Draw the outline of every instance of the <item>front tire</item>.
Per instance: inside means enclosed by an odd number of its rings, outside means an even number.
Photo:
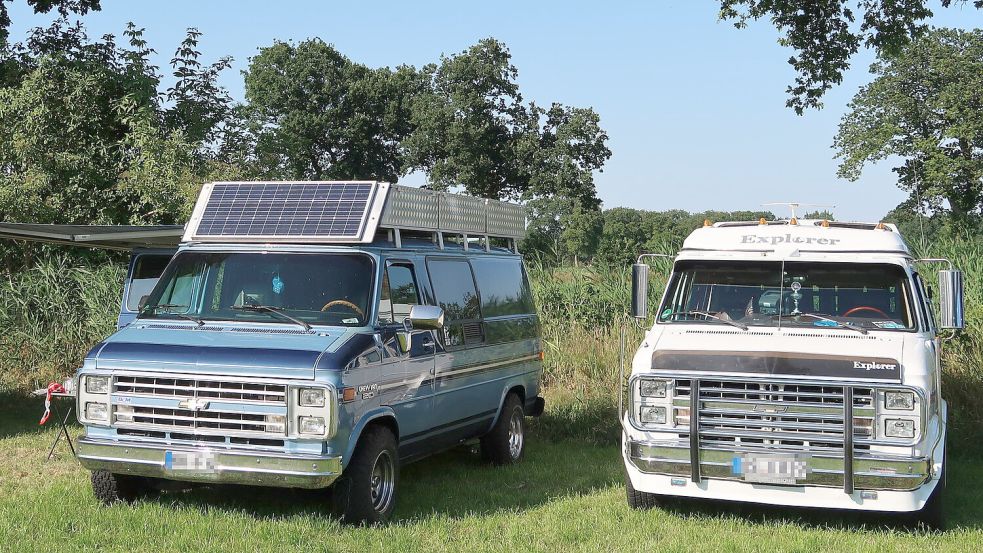
[[[130,503],[147,494],[153,489],[149,479],[137,476],[112,473],[106,470],[101,469],[92,471],[91,476],[92,487],[95,497],[104,505],[110,505],[118,503]]]
[[[511,465],[519,462],[524,454],[525,436],[525,424],[523,407],[517,395],[509,394],[505,400],[499,417],[491,431],[480,439],[480,448],[482,458],[496,465]]]
[[[658,495],[650,493],[639,491],[634,488],[629,476],[626,471],[625,476],[626,497],[628,506],[635,510],[648,510],[658,506]]]
[[[375,426],[367,429],[360,439],[353,455],[342,475],[334,484],[332,496],[334,513],[345,523],[372,525],[382,524],[390,520],[395,506],[399,469],[396,438],[390,429],[380,426]]]
[[[914,526],[923,528],[932,531],[944,531],[946,524],[944,508],[945,470],[944,460],[939,481],[923,508],[914,514]]]

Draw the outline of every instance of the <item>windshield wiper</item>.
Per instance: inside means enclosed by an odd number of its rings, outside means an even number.
[[[263,305],[244,304],[242,305],[235,305],[231,306],[231,309],[236,310],[256,312],[264,312],[276,315],[286,320],[302,326],[308,331],[312,331],[312,326],[307,322],[292,316],[284,312],[279,308],[273,306]]]
[[[156,304],[158,305],[148,306],[142,311],[140,315],[149,314],[154,314],[161,309],[184,308],[190,307],[188,305],[178,304]],[[166,314],[184,318],[196,322],[198,327],[206,325],[205,323],[200,317],[185,313],[175,313],[167,311]]]
[[[813,313],[801,313],[794,315],[786,315],[780,316],[787,318],[805,316],[814,318],[818,320],[829,322],[834,324],[836,328],[844,328],[857,331],[863,334],[868,334],[868,330],[859,326],[849,323],[839,321],[820,315]],[[779,315],[775,315],[772,319],[779,317]]]
[[[707,312],[694,310],[689,310],[687,311],[681,311],[672,313],[673,318],[677,315],[698,315],[707,317],[744,330],[748,330],[748,326],[745,324],[737,321],[729,320]]]

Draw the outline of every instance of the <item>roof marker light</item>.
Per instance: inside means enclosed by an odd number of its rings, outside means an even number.
[[[878,230],[885,230],[886,228],[886,227],[883,222],[879,222],[876,226],[875,228]]]
[[[767,220],[763,217],[762,216],[759,220],[759,225],[767,225]]]
[[[798,223],[797,218],[793,217],[789,220],[789,225],[798,225]]]
[[[709,227],[712,226],[712,225],[709,219],[705,219],[704,222],[703,226],[705,227]]]
[[[828,228],[830,227],[829,220],[827,219],[823,219],[821,226],[824,228]]]

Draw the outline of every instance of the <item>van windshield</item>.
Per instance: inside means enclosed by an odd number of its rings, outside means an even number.
[[[914,312],[907,275],[901,267],[888,264],[717,261],[682,261],[676,267],[663,304],[659,312],[659,323],[704,323],[717,324],[733,322],[740,326],[850,327],[860,330],[903,330],[915,328]]]
[[[155,318],[262,322],[291,324],[291,318],[303,323],[348,326],[361,326],[366,323],[373,279],[373,265],[370,257],[363,254],[305,253],[240,253],[184,252],[178,254],[167,267],[140,311],[139,318]]]

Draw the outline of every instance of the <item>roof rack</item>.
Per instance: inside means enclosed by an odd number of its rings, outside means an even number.
[[[401,247],[400,231],[423,231],[432,233],[436,244],[443,249],[444,233],[461,236],[466,249],[470,238],[483,239],[485,249],[490,249],[491,238],[506,239],[514,252],[518,240],[525,236],[526,212],[523,206],[493,200],[371,181],[257,181],[253,182],[213,182],[203,187],[184,235],[184,242],[371,243],[379,229],[391,229],[396,247]]]

